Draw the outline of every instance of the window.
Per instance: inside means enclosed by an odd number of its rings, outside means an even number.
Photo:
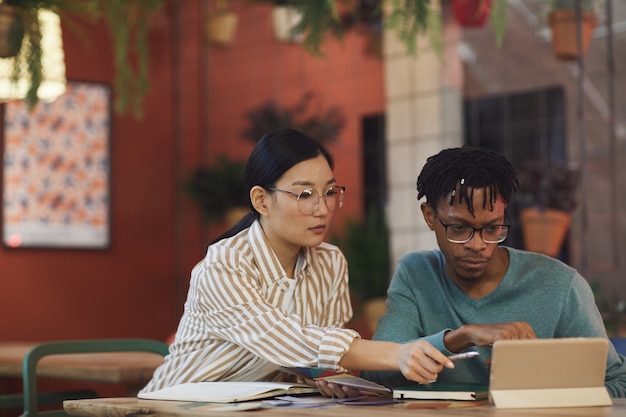
[[[523,161],[529,158],[538,158],[545,161],[549,160],[564,163],[566,159],[565,94],[563,87],[557,86],[538,90],[468,99],[464,100],[464,127],[465,143],[473,145],[491,148],[505,155],[513,164],[519,171]],[[512,247],[523,248],[523,243],[517,220],[517,209],[513,201],[508,210],[514,222],[505,244]]]

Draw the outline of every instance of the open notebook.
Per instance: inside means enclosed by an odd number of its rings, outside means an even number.
[[[141,392],[136,396],[141,399],[184,401],[226,403],[246,401],[268,398],[280,395],[291,395],[313,393],[320,393],[316,388],[305,384],[274,382],[267,382],[257,381],[253,382],[235,381],[218,381],[216,382],[193,382],[170,386],[156,391],[148,392]]]
[[[493,347],[489,389],[490,401],[498,408],[576,407],[581,406],[611,406],[612,402],[604,384],[609,341],[605,338],[562,338],[558,339],[498,340]]]

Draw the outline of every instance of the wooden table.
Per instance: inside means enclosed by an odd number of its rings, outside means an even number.
[[[104,353],[68,354],[43,357],[40,361],[37,368],[37,377],[64,380],[75,380],[121,384],[127,387],[129,395],[133,395],[151,379],[154,371],[163,361],[163,356],[148,352],[112,352]],[[24,356],[36,343],[28,342],[0,342],[0,377],[22,377],[22,364]]]
[[[434,402],[422,402],[416,401],[390,406],[351,406],[341,405],[328,408],[296,408],[281,407],[250,411],[254,417],[283,417],[296,415],[300,417],[358,417],[407,416],[438,417],[443,416],[512,417],[626,417],[626,399],[614,399],[614,407],[590,407],[535,409],[496,409],[489,405],[466,407],[457,407],[455,403],[443,403],[451,405],[447,408],[415,408],[421,405],[432,405]],[[107,398],[64,401],[64,411],[71,415],[81,417],[133,417],[138,416],[161,417],[198,417],[245,416],[246,411],[207,411],[208,404],[171,401],[142,400],[134,398]]]

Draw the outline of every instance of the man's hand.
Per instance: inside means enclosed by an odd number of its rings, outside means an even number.
[[[506,323],[482,324],[474,324],[464,325],[457,329],[446,333],[444,339],[444,343],[447,349],[452,352],[457,352],[471,346],[491,346],[496,340],[519,339],[533,339],[537,338],[533,329],[527,322],[504,322]]]

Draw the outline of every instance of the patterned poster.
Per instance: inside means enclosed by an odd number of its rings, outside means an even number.
[[[31,112],[23,101],[5,103],[3,126],[4,153],[3,158],[3,244],[8,247],[31,247],[106,248],[109,244],[109,191],[110,150],[109,146],[110,124],[110,88],[106,85],[87,83],[69,82],[65,94],[50,103],[38,103]]]

